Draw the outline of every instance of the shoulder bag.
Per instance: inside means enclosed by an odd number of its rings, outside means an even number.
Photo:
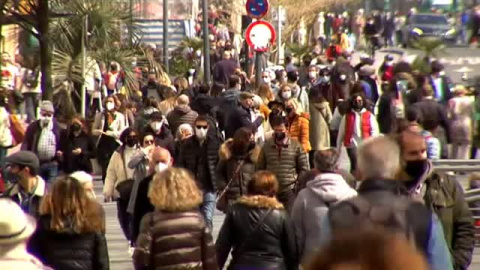
[[[235,178],[240,172],[241,168],[242,168],[245,161],[246,160],[242,159],[235,169],[235,170],[229,181],[224,189],[219,193],[218,198],[216,204],[216,208],[224,213],[227,211],[228,205],[228,201],[225,195],[227,191],[233,182]]]

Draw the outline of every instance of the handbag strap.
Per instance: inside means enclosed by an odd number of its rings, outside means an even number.
[[[235,250],[237,252],[243,248],[245,248],[244,247],[252,237],[263,223],[264,223],[265,219],[269,216],[273,209],[274,208],[270,208],[258,221],[254,228],[247,234],[246,233],[246,237],[244,237],[244,240],[239,244]]]
[[[231,177],[225,188],[220,193],[218,197],[217,202],[226,194],[226,192],[232,183],[235,178],[239,173],[245,161],[245,159],[242,159],[235,169],[234,173]]]

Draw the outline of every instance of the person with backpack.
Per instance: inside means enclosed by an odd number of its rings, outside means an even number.
[[[337,173],[338,162],[340,155],[336,149],[332,148],[326,150],[316,151],[314,159],[315,168],[320,172],[315,178],[307,183],[305,188],[297,194],[291,213],[292,227],[294,231],[298,255],[301,261],[308,261],[310,256],[319,248],[318,244],[320,241],[319,237],[322,229],[321,224],[322,219],[326,217],[329,207],[343,200],[357,196],[357,192],[349,186],[343,177]]]
[[[463,191],[459,183],[454,179],[445,174],[434,171],[432,164],[427,157],[425,137],[420,133],[406,130],[399,137],[399,142],[401,149],[402,164],[404,164],[403,171],[399,176],[407,189],[408,195],[414,199],[423,202],[428,208],[432,209],[439,218],[442,224],[445,240],[450,250],[455,269],[468,269],[471,262],[473,250],[475,245],[475,232],[474,221],[471,212],[465,199]]]
[[[408,193],[403,183],[395,178],[400,168],[400,158],[401,154],[399,145],[391,138],[385,136],[370,139],[364,142],[358,151],[358,170],[361,182],[357,197],[343,201],[330,207],[327,218],[323,219],[320,241],[322,246],[328,244],[332,238],[345,232],[355,230],[360,233],[364,231],[384,231],[390,234],[403,235],[423,253],[432,269],[438,270],[447,269],[453,269],[449,250],[444,237],[442,227],[435,214],[421,203],[408,197]]]

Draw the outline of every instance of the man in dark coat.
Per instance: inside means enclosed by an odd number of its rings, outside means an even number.
[[[220,83],[226,85],[230,82],[229,81],[230,76],[235,74],[235,71],[238,67],[237,63],[233,60],[231,59],[231,55],[230,51],[225,51],[223,56],[223,60],[219,61],[215,66],[213,72],[213,77],[214,83]]]
[[[189,97],[186,95],[180,95],[177,99],[177,104],[171,112],[167,114],[167,119],[171,130],[174,135],[177,131],[180,125],[187,123],[193,126],[194,121],[198,117],[198,113],[191,109],[189,105]]]
[[[253,99],[254,95],[250,93],[246,92],[242,92],[239,96],[238,100],[238,104],[229,115],[225,130],[225,137],[228,139],[233,137],[235,132],[239,129],[243,127],[247,127],[253,129],[254,131],[263,123],[264,119],[262,116],[258,116],[253,122],[252,117],[252,113],[250,109],[253,104]]]
[[[143,131],[144,134],[149,133],[153,134],[155,141],[155,145],[165,148],[170,152],[172,156],[175,154],[175,148],[174,139],[169,127],[165,124],[165,120],[160,112],[156,111],[151,114],[149,123]]]
[[[206,222],[211,229],[213,226],[213,217],[216,206],[216,193],[217,189],[216,172],[216,167],[218,163],[218,152],[222,143],[222,142],[218,137],[207,134],[210,127],[208,119],[200,115],[196,120],[194,125],[195,135],[185,140],[181,147],[175,166],[187,169],[194,175],[199,187],[203,192],[203,203],[200,210],[204,216]]]
[[[431,64],[431,73],[429,78],[429,82],[433,89],[433,96],[439,103],[446,104],[452,97],[451,88],[453,87],[451,79],[447,77],[444,73],[444,67],[441,63],[437,61],[433,61]]]

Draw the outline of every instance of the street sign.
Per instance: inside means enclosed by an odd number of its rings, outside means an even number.
[[[268,0],[247,0],[246,5],[246,9],[249,16],[255,18],[259,19],[263,17],[267,14],[269,8],[269,4]]]
[[[271,45],[275,42],[276,34],[274,29],[272,25],[268,22],[259,20],[250,24],[246,30],[246,40],[249,46],[253,48],[257,52],[264,52],[268,50]]]

